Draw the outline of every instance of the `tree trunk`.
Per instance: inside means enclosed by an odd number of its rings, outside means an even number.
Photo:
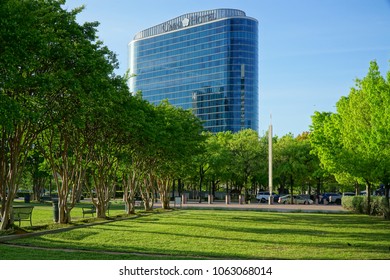
[[[202,197],[201,195],[203,182],[204,174],[203,170],[203,166],[200,166],[199,173],[199,203],[202,203]]]
[[[169,187],[171,181],[169,178],[165,178],[163,179],[159,179],[157,180],[157,184],[160,196],[161,203],[162,205],[162,209],[169,209],[170,207]]]
[[[13,132],[8,135],[5,131],[1,131],[2,138],[0,140],[1,155],[0,156],[0,190],[2,201],[1,217],[2,217],[0,224],[0,230],[4,230],[10,227],[12,211],[12,205],[18,189],[18,185],[23,174],[23,169],[26,162],[28,151],[30,151],[31,142],[35,137],[27,131],[24,131],[22,127],[18,125]]]
[[[385,186],[385,207],[384,212],[383,214],[385,219],[389,220],[390,218],[390,210],[389,195],[390,185],[387,183]]]
[[[316,192],[316,196],[318,203],[320,202],[321,186],[321,179],[319,176],[317,179]]]
[[[144,204],[145,211],[151,211],[153,210],[154,200],[155,184],[155,180],[154,176],[150,173],[146,175],[145,176],[143,182],[144,182],[143,186],[141,189],[141,194]]]
[[[106,218],[106,211],[110,200],[114,193],[116,184],[115,183],[116,176],[116,172],[118,168],[118,162],[116,158],[109,154],[104,151],[97,151],[97,152],[91,165],[96,169],[92,172],[92,176],[96,193],[96,199],[91,199],[96,208],[96,213],[98,218]]]
[[[130,215],[131,214],[135,214],[135,197],[137,186],[136,176],[136,172],[133,170],[134,171],[129,171],[129,173],[122,176],[122,182],[124,190],[124,200],[126,207],[125,206],[126,212],[126,214]]]
[[[291,204],[294,204],[293,195],[294,180],[292,176],[290,176],[290,190]]]
[[[8,199],[3,201],[6,202],[3,204],[2,202],[1,215],[0,230],[4,230],[8,229],[11,225],[13,221],[12,220],[12,202],[13,200]]]
[[[367,197],[366,214],[370,215],[371,213],[371,186],[370,182],[366,180],[366,195]]]
[[[214,198],[215,196],[215,194],[217,186],[219,182],[219,180],[212,180],[212,188],[211,193],[213,196]]]
[[[108,207],[108,203],[101,203],[97,202],[95,205],[96,209],[96,214],[98,218],[106,218],[107,216],[106,217],[106,212]]]
[[[178,182],[178,194],[181,198],[182,194],[183,188],[181,179],[179,177]]]
[[[45,156],[49,161],[54,179],[55,184],[57,188],[58,195],[59,218],[58,223],[62,224],[71,223],[71,212],[76,202],[77,193],[81,187],[81,183],[83,178],[85,179],[85,173],[82,171],[85,166],[83,162],[85,161],[83,148],[81,144],[75,149],[70,148],[71,144],[70,137],[61,137],[57,140],[54,131],[53,134],[49,135],[47,140],[48,142],[45,150]],[[60,158],[61,164],[57,163]]]
[[[62,192],[60,189],[58,192],[58,204],[59,216],[58,223],[62,224],[66,224],[71,222],[70,210],[68,209],[67,202],[67,196],[68,196],[67,192]]]
[[[356,197],[358,195],[360,195],[360,191],[358,190],[360,190],[358,181],[355,181],[355,193]]]

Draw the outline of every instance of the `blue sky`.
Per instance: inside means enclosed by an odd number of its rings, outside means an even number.
[[[390,51],[390,0],[230,0],[200,0],[194,1],[172,0],[68,0],[64,7],[71,9],[85,4],[85,9],[78,17],[78,22],[95,21],[100,22],[98,37],[117,55],[121,66],[117,73],[124,74],[128,64],[127,46],[137,32],[186,13],[218,8],[233,8],[245,11],[248,16],[255,18],[259,21],[259,56],[260,134],[263,135],[268,129],[271,113],[274,135],[282,136],[289,133],[296,135],[309,130],[314,111],[335,111],[335,105],[341,96],[346,96],[355,84],[355,79],[366,76],[370,60],[377,60],[383,76],[389,71]]]

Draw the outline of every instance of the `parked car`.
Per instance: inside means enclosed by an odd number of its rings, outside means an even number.
[[[343,196],[355,196],[355,193],[353,192],[345,192],[344,191]]]
[[[341,205],[341,203],[342,195],[339,193],[325,193],[321,196],[320,203],[323,204],[333,203],[336,204]]]
[[[257,201],[262,203],[268,202],[270,194],[270,192],[259,192],[256,197]],[[274,202],[278,202],[279,196],[278,194],[277,196],[277,194],[273,192],[272,194],[274,201]]]
[[[313,204],[313,200],[312,200],[305,195],[293,195],[293,203],[296,204]],[[284,196],[279,197],[278,203],[283,204],[287,204],[291,203],[291,195],[289,194]]]
[[[340,194],[331,194],[333,195],[329,196],[329,203],[338,204],[336,205],[341,205],[342,195]]]

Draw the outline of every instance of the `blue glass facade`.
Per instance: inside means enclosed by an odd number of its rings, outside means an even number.
[[[204,127],[211,132],[228,131],[235,132],[245,128],[251,128],[258,131],[258,21],[246,16],[243,11],[231,9],[218,9],[183,15],[164,23],[142,31],[136,35],[129,45],[129,72],[136,75],[130,79],[130,88],[132,92],[142,91],[143,98],[156,105],[166,98],[173,105],[192,110],[198,117],[204,121]]]

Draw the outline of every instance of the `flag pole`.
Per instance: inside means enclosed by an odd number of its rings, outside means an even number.
[[[272,164],[272,157],[273,159],[272,150],[272,133],[273,135],[272,128],[273,130],[272,123],[272,114],[270,114],[270,122],[268,135],[269,137],[268,141],[269,157],[269,190],[270,194],[269,199],[269,204],[273,204],[273,194],[272,196],[273,190],[273,183]]]

